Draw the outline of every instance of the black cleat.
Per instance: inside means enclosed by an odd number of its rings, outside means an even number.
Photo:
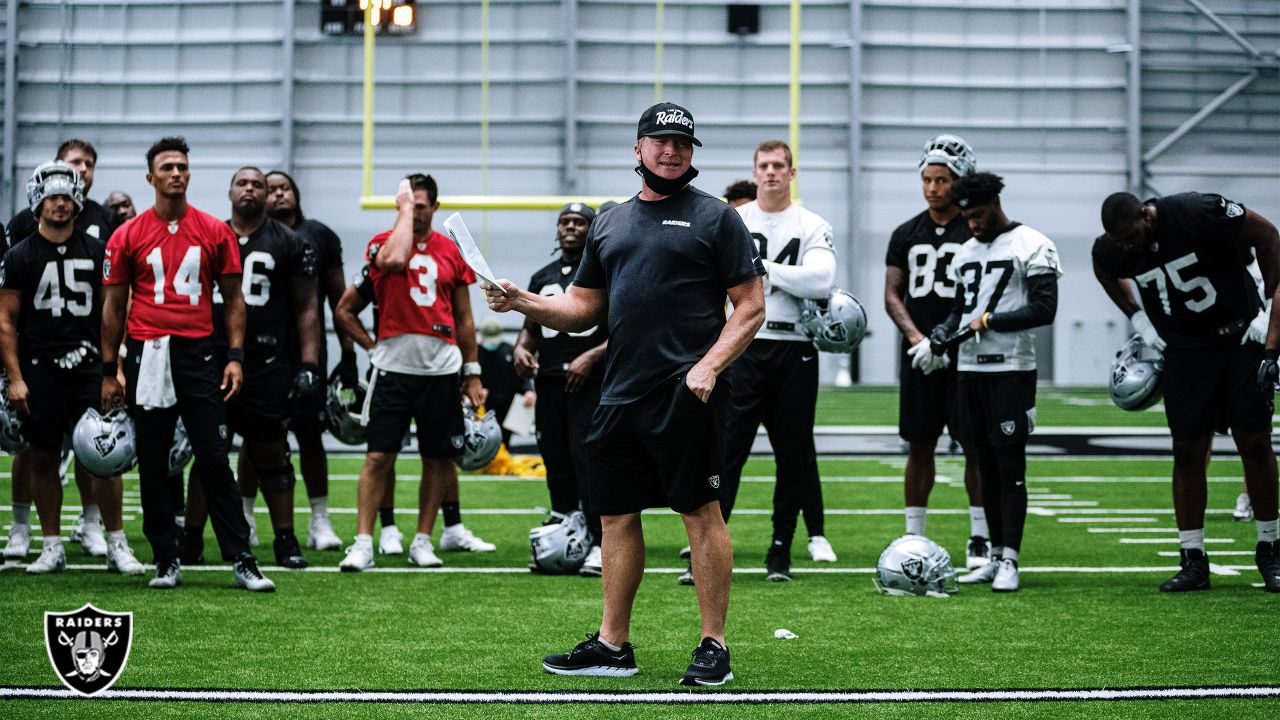
[[[308,566],[307,560],[303,557],[298,540],[293,533],[282,533],[275,538],[273,545],[277,565],[291,569],[302,569]]]
[[[179,543],[179,557],[182,565],[200,565],[205,564],[203,532],[184,528],[181,532],[181,537]]]
[[[768,550],[765,563],[766,571],[766,580],[773,582],[786,582],[791,580],[789,548],[774,543]]]
[[[1182,549],[1180,562],[1181,568],[1174,576],[1160,585],[1159,590],[1163,592],[1184,592],[1210,589],[1210,580],[1209,561],[1204,551],[1197,549]]]
[[[581,643],[567,653],[544,656],[543,669],[548,673],[563,675],[618,677],[632,677],[638,672],[633,645],[628,642],[623,644],[620,650],[614,651],[604,645],[599,639],[599,633],[587,634],[587,640]]]
[[[728,650],[712,638],[708,637],[703,639],[693,653],[693,659],[680,683],[686,686],[717,686],[722,685],[734,677],[730,667],[730,655]]]
[[[1270,592],[1280,592],[1280,542],[1275,541],[1267,542],[1259,541],[1256,546],[1255,555],[1256,564],[1263,578],[1265,591]]]

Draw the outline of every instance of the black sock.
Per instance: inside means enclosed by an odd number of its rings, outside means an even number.
[[[771,548],[781,548],[784,553],[788,555],[790,554],[791,546],[791,539],[789,538],[784,539],[774,536],[771,542]]]
[[[379,510],[381,524],[384,528],[389,527],[395,527],[394,508],[383,508]]]
[[[275,528],[275,538],[281,540],[294,538],[294,530],[293,525],[285,528]]]
[[[461,523],[460,502],[455,500],[454,502],[443,502],[441,505],[441,511],[443,515],[445,526],[450,527]]]

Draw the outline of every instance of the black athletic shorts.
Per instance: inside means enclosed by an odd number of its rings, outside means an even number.
[[[265,442],[272,442],[285,437],[293,410],[293,403],[288,397],[297,369],[281,359],[274,359],[268,362],[266,357],[250,352],[242,365],[243,379],[240,391],[226,403],[228,424],[232,434]],[[225,367],[225,348],[218,348],[215,353],[215,367]]]
[[[945,428],[951,428],[954,437],[953,415],[956,399],[956,372],[953,364],[949,367],[926,375],[918,369],[911,368],[911,358],[904,352],[900,352],[899,436],[909,443],[935,444]]]
[[[51,359],[23,358],[20,362],[23,379],[28,389],[28,407],[31,414],[23,419],[23,432],[30,444],[37,449],[58,453],[62,450],[64,434],[68,434],[88,407],[100,407],[102,376],[95,363],[87,363],[79,367],[67,370],[58,367]]]
[[[1035,427],[1036,370],[992,373],[972,372],[958,372],[953,435],[962,445],[968,442],[985,442],[994,446],[1024,442]]]
[[[597,469],[590,477],[590,504],[599,515],[618,515],[634,513],[650,507],[668,507],[680,513],[689,513],[719,498],[720,476],[724,464],[722,435],[730,392],[728,379],[722,376],[716,385],[709,403],[704,403],[687,387],[682,374],[664,382],[640,399],[624,405],[601,405],[593,412],[591,433],[586,440]]]
[[[419,454],[426,459],[450,459],[462,454],[464,431],[459,375],[454,374],[431,376],[412,375],[376,369],[371,376],[365,408],[369,452],[399,453],[412,421],[416,423]]]
[[[1243,346],[1233,343],[1213,347],[1194,349],[1167,347],[1164,353],[1165,363],[1162,386],[1167,422],[1174,439],[1189,440],[1227,429],[1246,432],[1270,430],[1275,397],[1271,391],[1260,392],[1256,385],[1257,372],[1262,359],[1263,346],[1250,341]]]

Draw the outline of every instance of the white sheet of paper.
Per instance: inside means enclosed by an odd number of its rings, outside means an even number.
[[[535,415],[533,407],[525,407],[523,394],[517,394],[513,399],[503,422],[503,427],[518,435],[526,436],[532,434]]]
[[[455,212],[444,221],[444,227],[459,250],[465,262],[476,274],[479,278],[497,286],[495,276],[474,240],[460,214]]]

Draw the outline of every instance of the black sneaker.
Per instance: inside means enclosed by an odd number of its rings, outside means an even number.
[[[155,589],[175,589],[181,581],[180,561],[176,558],[157,560],[156,569],[156,575],[148,583],[149,587]]]
[[[179,544],[179,557],[183,565],[200,565],[205,564],[203,532],[183,528]]]
[[[296,536],[292,533],[282,533],[275,538],[273,545],[277,565],[291,569],[301,569],[308,567],[308,562],[303,556]]]
[[[789,548],[774,544],[768,550],[765,563],[766,571],[766,580],[773,582],[786,582],[791,580]]]
[[[274,592],[276,588],[274,582],[264,576],[258,567],[255,557],[251,553],[245,552],[233,563],[233,579],[236,586],[253,592]]]
[[[730,668],[730,658],[729,651],[712,638],[708,637],[703,639],[693,653],[692,661],[679,684],[687,686],[719,686],[734,678]]]
[[[1179,592],[1203,590],[1210,590],[1210,579],[1209,562],[1207,556],[1203,550],[1195,549],[1182,549],[1180,562],[1181,568],[1174,576],[1160,585],[1159,590],[1163,592]]]
[[[1255,560],[1264,582],[1264,587],[1267,592],[1280,592],[1280,542],[1272,541],[1270,542],[1258,542],[1255,551]]]
[[[614,651],[604,645],[599,639],[599,633],[587,634],[587,640],[581,643],[567,653],[544,656],[543,667],[547,673],[567,675],[618,677],[634,676],[638,672],[633,645],[628,642],[623,644],[620,650]]]

